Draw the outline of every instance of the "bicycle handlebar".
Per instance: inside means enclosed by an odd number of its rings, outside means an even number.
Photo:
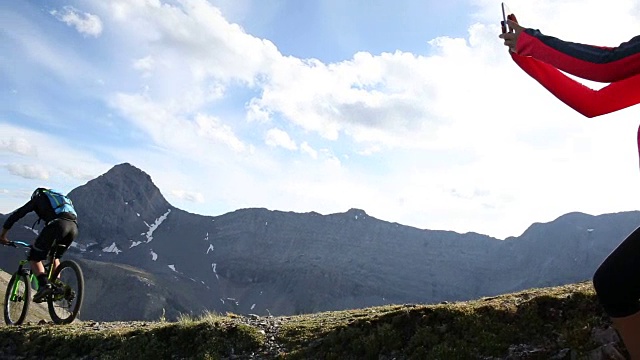
[[[16,248],[19,247],[16,245],[18,245],[22,246],[20,247],[31,248],[31,245],[28,243],[20,241],[11,241],[8,243],[2,245],[9,246]]]

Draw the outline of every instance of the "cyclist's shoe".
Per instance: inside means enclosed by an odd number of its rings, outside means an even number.
[[[67,285],[65,285],[64,288],[64,299],[66,299],[68,301],[72,301],[75,297],[75,291],[73,291],[71,287]]]
[[[70,286],[64,283],[63,283],[59,278],[53,281],[53,290],[52,292],[54,301],[59,301],[64,299],[70,301],[72,301],[75,297],[75,293]]]
[[[40,303],[44,301],[48,295],[52,293],[53,289],[51,284],[47,283],[42,286],[41,285],[32,300],[36,303]]]

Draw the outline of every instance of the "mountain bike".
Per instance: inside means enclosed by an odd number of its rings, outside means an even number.
[[[65,250],[66,245],[54,243],[44,263],[43,261],[48,279],[52,286],[52,292],[45,298],[50,316],[55,324],[69,324],[77,317],[82,305],[84,289],[84,278],[80,266],[74,260],[65,260],[52,270],[52,265],[58,253]],[[36,276],[30,270],[30,263],[27,258],[19,262],[18,270],[12,276],[7,287],[4,304],[4,318],[7,325],[19,325],[24,322],[32,300],[31,296],[32,288],[37,291],[39,286]],[[30,244],[19,241],[12,241],[6,246],[32,248]]]

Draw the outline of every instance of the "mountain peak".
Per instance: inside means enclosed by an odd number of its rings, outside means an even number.
[[[102,176],[110,175],[111,176],[120,176],[124,175],[129,176],[137,176],[144,177],[150,181],[151,181],[151,177],[145,172],[129,163],[125,162],[114,166]]]
[[[112,191],[109,195],[113,198],[118,199],[125,203],[135,201],[143,204],[143,210],[150,207],[153,208],[159,207],[165,209],[170,206],[152,180],[150,175],[138,168],[128,163],[122,163],[115,166],[104,174],[100,176],[93,181]],[[90,181],[87,186],[91,183]]]
[[[128,242],[133,234],[138,234],[148,231],[150,225],[170,212],[173,207],[168,203],[147,173],[128,163],[123,163],[115,166],[105,173],[90,181],[86,184],[75,189],[69,193],[78,214],[79,222],[84,223],[99,223],[104,228],[82,228],[84,243],[95,243],[106,246],[117,239],[116,243],[123,242]]]
[[[350,208],[345,214],[349,215],[360,216],[367,216],[367,214],[364,210],[355,208]]]

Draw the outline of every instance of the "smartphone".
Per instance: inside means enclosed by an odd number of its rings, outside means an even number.
[[[508,30],[507,20],[509,19],[509,15],[511,15],[511,13],[507,5],[503,2],[501,4],[503,20],[501,22],[502,32],[503,34],[507,32]]]

